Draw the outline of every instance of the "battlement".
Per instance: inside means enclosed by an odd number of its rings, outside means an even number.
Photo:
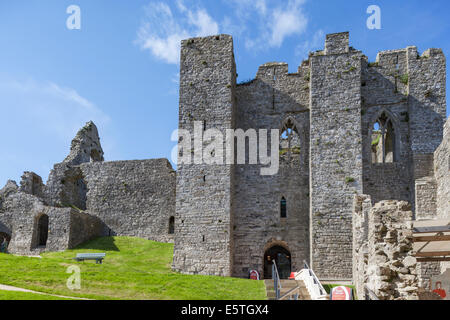
[[[342,33],[326,34],[325,48],[324,52],[326,55],[331,54],[337,54],[348,53],[350,49],[349,46],[349,32],[340,32]]]
[[[284,76],[289,75],[288,66],[288,64],[283,62],[269,62],[259,66],[256,76],[256,79],[260,79],[264,81],[271,80],[275,81],[276,79],[281,77]]]
[[[188,45],[203,44],[214,42],[212,43],[219,41],[232,42],[232,36],[227,34],[219,34],[217,35],[201,37],[194,37],[186,39],[181,40],[181,47],[184,47]]]
[[[436,48],[430,48],[425,51],[420,55],[416,46],[409,46],[402,49],[389,50],[383,51],[378,52],[375,63],[370,66],[374,66],[392,64],[394,60],[398,57],[402,59],[409,59],[409,60],[414,58],[419,59],[424,59],[434,57],[445,57],[442,49]]]
[[[427,58],[435,56],[444,56],[442,49],[438,48],[430,48],[423,52],[423,55],[422,53],[421,58]]]
[[[399,58],[406,62],[406,58],[407,50],[405,49],[397,49],[395,50],[390,50],[382,51],[378,52],[377,56],[376,57],[375,64],[370,66],[392,65],[394,66],[395,65],[399,63]]]

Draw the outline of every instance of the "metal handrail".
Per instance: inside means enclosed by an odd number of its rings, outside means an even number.
[[[272,260],[273,263],[272,268],[272,277],[274,281],[274,287],[276,295],[276,299],[279,300],[280,298],[281,289],[282,289],[281,283],[275,260]]]
[[[289,297],[290,299],[288,300],[298,300],[298,298],[300,294],[300,286],[297,285],[297,286],[291,289],[282,296],[279,300],[285,300]]]
[[[317,284],[319,287],[320,293],[321,295],[326,294],[326,291],[321,284],[319,280],[312,269],[309,266],[305,260],[303,261],[304,263],[305,269],[308,269],[310,276],[312,276],[315,284]]]

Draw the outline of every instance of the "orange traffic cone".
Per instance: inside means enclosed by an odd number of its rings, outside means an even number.
[[[289,277],[290,280],[294,280],[295,278],[295,273],[293,272],[292,271]]]

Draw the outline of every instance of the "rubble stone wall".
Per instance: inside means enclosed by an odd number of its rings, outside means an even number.
[[[364,195],[355,197],[354,204],[354,245],[354,259],[353,278],[356,286],[359,299],[365,299],[364,284],[381,300],[418,300],[418,289],[417,262],[412,250],[413,239],[412,230],[412,216],[411,205],[404,201],[387,200],[376,203],[370,210],[370,197]]]

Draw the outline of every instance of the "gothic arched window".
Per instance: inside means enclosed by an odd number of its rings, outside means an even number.
[[[396,134],[392,120],[389,117],[384,111],[378,118],[373,125],[372,129],[371,142],[371,155],[372,163],[389,163],[396,162],[398,157],[396,147]]]
[[[295,158],[295,155],[300,155],[300,138],[296,127],[292,119],[289,118],[284,124],[282,130],[281,130],[279,151],[280,159],[286,160],[290,161],[290,160]]]

